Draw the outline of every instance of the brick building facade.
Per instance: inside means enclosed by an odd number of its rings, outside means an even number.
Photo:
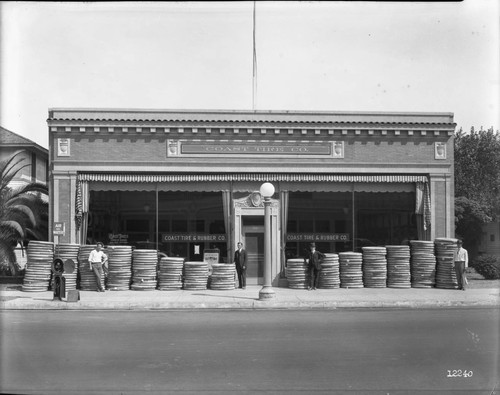
[[[103,109],[50,109],[48,119],[50,152],[51,224],[64,225],[64,231],[53,237],[59,243],[83,243],[127,244],[142,248],[155,248],[169,255],[183,256],[189,260],[201,260],[205,249],[218,248],[221,253],[221,261],[231,261],[236,242],[242,240],[250,253],[249,283],[261,283],[262,273],[264,211],[259,189],[263,182],[271,182],[276,190],[272,200],[271,217],[273,282],[277,285],[283,275],[286,258],[301,256],[308,243],[313,240],[323,252],[355,251],[366,245],[402,244],[412,239],[432,240],[437,237],[454,237],[453,137],[455,126],[452,113],[373,113],[242,111],[107,110]]]

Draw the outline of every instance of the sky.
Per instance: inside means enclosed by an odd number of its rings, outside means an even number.
[[[256,78],[253,77],[253,2],[0,2],[0,125],[47,148],[48,144],[48,108],[207,109],[234,110],[452,112],[457,128],[500,128],[500,2],[496,0],[465,0],[461,2],[257,2],[255,12]]]

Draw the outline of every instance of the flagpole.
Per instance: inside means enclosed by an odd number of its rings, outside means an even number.
[[[252,110],[256,111],[255,110],[255,104],[257,89],[257,68],[256,45],[256,1],[254,1],[253,8],[253,66],[252,89]]]

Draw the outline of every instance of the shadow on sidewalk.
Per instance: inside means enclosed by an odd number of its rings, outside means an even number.
[[[260,300],[257,298],[248,297],[236,296],[232,296],[218,295],[199,293],[193,293],[192,295],[202,296],[206,296],[218,298],[226,298],[235,299],[254,300]]]
[[[23,299],[40,300],[47,300],[45,299],[34,299],[30,297],[26,296],[0,296],[0,302],[6,302],[18,299]]]

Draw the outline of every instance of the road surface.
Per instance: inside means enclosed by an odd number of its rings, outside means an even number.
[[[348,393],[436,393],[491,394],[499,391],[499,309],[469,309],[392,310],[270,311],[60,311],[1,311],[1,393],[41,394],[46,393],[72,394],[203,393],[224,394],[241,393],[317,394]]]

